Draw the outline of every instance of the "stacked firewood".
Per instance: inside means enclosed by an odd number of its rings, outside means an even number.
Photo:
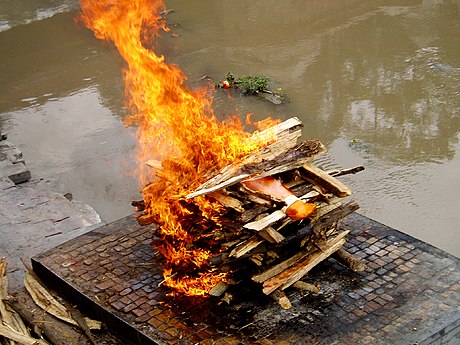
[[[216,285],[208,294],[221,297],[229,287],[245,281],[260,285],[262,292],[275,298],[283,308],[290,308],[290,303],[283,291],[291,286],[316,292],[316,287],[300,281],[315,265],[333,254],[339,260],[355,271],[363,270],[365,266],[342,249],[348,231],[339,229],[338,224],[340,220],[358,209],[358,204],[352,201],[343,202],[343,199],[351,195],[351,190],[335,177],[342,175],[359,172],[365,168],[360,166],[345,170],[323,171],[310,161],[327,150],[319,140],[307,140],[296,143],[301,134],[302,123],[296,118],[291,118],[255,136],[264,136],[270,130],[277,140],[242,160],[223,169],[186,197],[191,200],[200,195],[205,195],[219,202],[227,210],[220,220],[223,225],[219,230],[212,233],[213,242],[219,244],[219,251],[209,259],[209,266],[221,272],[229,272],[229,278]]]

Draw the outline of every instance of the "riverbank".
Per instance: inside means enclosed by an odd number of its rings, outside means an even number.
[[[103,224],[100,217],[92,207],[81,202],[73,200],[71,193],[62,194],[52,190],[51,181],[33,177],[27,166],[21,151],[3,136],[0,145],[0,257],[8,257],[8,267],[7,272],[10,283],[10,292],[17,292],[23,285],[24,268],[20,260],[21,258],[29,262],[32,257],[42,252],[57,246],[73,238],[83,234]]]
[[[83,334],[82,330],[59,320],[48,314],[36,305],[24,287],[24,279],[25,269],[20,259],[30,262],[32,257],[51,249],[103,225],[100,216],[91,206],[72,199],[72,193],[63,194],[53,190],[51,181],[33,177],[30,171],[27,167],[21,151],[8,141],[5,135],[1,135],[0,147],[0,258],[7,257],[7,266],[8,292],[24,307],[31,313],[35,319],[52,326],[58,341],[63,344],[86,345],[90,344],[89,338]],[[93,334],[94,340],[97,344],[106,345],[122,344],[104,328],[100,331]]]

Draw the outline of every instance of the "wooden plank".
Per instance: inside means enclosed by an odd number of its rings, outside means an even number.
[[[249,156],[240,163],[227,166],[216,176],[200,186],[193,192],[188,194],[185,198],[189,199],[201,195],[208,194],[212,192],[232,185],[256,175],[260,177],[270,176],[290,170],[298,168],[302,166],[322,153],[327,152],[325,147],[319,140],[306,140],[293,147],[288,147],[276,156],[271,153],[265,155],[260,150]]]
[[[248,239],[248,240],[244,241],[239,244],[230,252],[229,256],[232,257],[238,258],[249,252],[263,242],[265,240],[259,239],[261,238],[256,235]]]
[[[248,223],[243,226],[244,228],[257,231],[260,231],[274,223],[286,217],[286,214],[281,210],[276,210],[267,216],[259,220]]]
[[[311,256],[306,259],[301,263],[300,262],[297,269],[296,269],[294,274],[289,277],[284,283],[281,288],[283,290],[290,286],[300,279],[306,274],[315,266],[322,261],[327,258],[336,251],[341,248],[346,241],[345,239],[341,239],[330,246],[329,248],[322,252],[316,252]]]
[[[299,171],[301,177],[315,185],[319,186],[323,190],[330,192],[336,196],[342,198],[351,195],[351,190],[347,186],[337,179],[316,166],[310,162],[307,162]]]
[[[229,208],[231,208],[241,213],[245,212],[244,211],[241,201],[226,194],[223,190],[218,190],[220,191],[216,191],[209,194],[210,197],[216,200],[223,206]]]
[[[285,237],[273,228],[269,226],[259,232],[259,235],[265,239],[267,241],[271,243],[279,243],[286,239],[285,238]]]
[[[278,267],[275,271],[281,271],[281,272],[273,276],[272,273],[266,275],[272,275],[272,277],[264,281],[263,286],[263,291],[265,294],[269,294],[278,288],[285,289],[303,277],[309,271],[320,262],[328,257],[342,246],[345,242],[344,236],[348,233],[348,231],[344,231],[336,237],[327,242],[327,248],[324,252],[316,251],[312,253],[307,252],[303,252],[304,255],[301,255],[302,252],[295,255],[295,256],[299,255],[297,260],[291,260],[292,263],[290,267],[286,268],[283,266]]]
[[[310,251],[302,250],[297,253],[291,257],[271,267],[263,272],[253,276],[251,279],[255,282],[260,283],[264,282],[271,278],[276,276],[306,257],[313,252]],[[350,231],[346,230],[338,234],[333,240],[338,241],[345,237]]]
[[[225,167],[219,172],[215,173],[204,183],[193,192],[187,195],[186,198],[192,198],[199,195],[203,195],[236,183],[252,175],[261,173],[267,176],[292,169],[286,162],[280,163],[280,158],[289,150],[290,155],[284,155],[291,162],[297,162],[293,168],[302,167],[301,161],[308,162],[307,155],[311,160],[317,155],[326,151],[324,145],[317,140],[308,140],[296,146],[297,139],[300,137],[302,124],[297,118],[291,118],[271,128],[253,135],[250,140],[257,141],[268,140],[269,137],[276,138],[275,141],[242,159],[240,162],[236,162]]]

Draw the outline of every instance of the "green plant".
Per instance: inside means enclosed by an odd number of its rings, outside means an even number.
[[[256,76],[244,76],[236,78],[230,73],[227,76],[227,80],[233,85],[239,89],[240,89],[243,94],[256,94],[264,90],[268,90],[269,81],[269,77],[260,75]],[[230,76],[234,81],[228,80]]]

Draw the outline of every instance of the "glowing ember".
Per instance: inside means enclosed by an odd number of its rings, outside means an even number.
[[[183,197],[206,180],[205,174],[218,170],[266,144],[275,138],[267,138],[256,142],[250,139],[250,134],[244,132],[242,124],[235,116],[222,123],[217,121],[211,106],[212,100],[205,97],[206,90],[190,91],[184,86],[185,76],[177,66],[164,63],[164,56],[158,56],[146,47],[161,29],[167,30],[160,14],[166,8],[161,0],[81,0],[82,11],[81,18],[98,38],[112,41],[126,62],[124,73],[127,104],[132,114],[128,121],[138,127],[139,146],[138,151],[140,181],[147,213],[151,215],[160,226],[158,248],[166,259],[164,275],[166,285],[188,295],[203,295],[218,282],[225,279],[225,274],[208,271],[207,258],[218,250],[208,238],[210,233],[219,229],[219,217],[222,207],[216,202],[201,196],[187,202]],[[157,178],[154,171],[144,163],[149,160],[161,161],[162,178]],[[273,125],[273,121],[260,122],[260,129]],[[176,274],[180,271],[188,275]]]

